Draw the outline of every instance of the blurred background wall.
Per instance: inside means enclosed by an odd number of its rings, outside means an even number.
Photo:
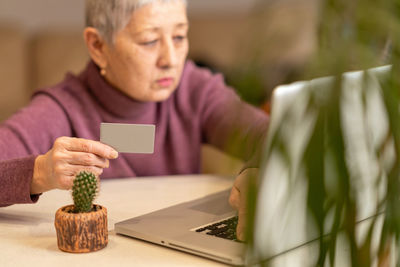
[[[255,7],[257,0],[189,0],[189,12],[190,30],[189,34],[190,50],[189,57],[202,65],[206,65],[225,74],[227,81],[236,86],[232,77],[241,72],[244,77],[249,74],[245,67],[252,64],[254,56],[263,63],[262,88],[266,93],[264,99],[267,103],[269,93],[275,85],[291,81],[290,75],[309,57],[315,44],[316,0],[262,0],[263,8]],[[0,123],[28,103],[32,92],[38,88],[52,85],[61,81],[67,71],[77,73],[83,69],[89,59],[82,37],[82,30],[84,26],[84,0],[0,0]],[[237,162],[233,160],[219,166],[219,172],[226,173],[234,172],[239,168]],[[214,157],[204,157],[205,166],[211,165],[206,161],[215,161]],[[246,95],[247,83],[239,89]]]

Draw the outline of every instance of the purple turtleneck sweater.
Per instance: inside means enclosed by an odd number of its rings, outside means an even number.
[[[214,75],[207,70],[195,66],[192,62],[188,61],[185,66],[180,83],[176,91],[164,102],[139,102],[134,100],[112,87],[102,78],[96,65],[92,61],[79,76],[68,74],[63,82],[53,87],[37,91],[29,104],[3,123],[0,128],[0,206],[18,203],[31,203],[37,201],[38,197],[30,195],[30,186],[33,173],[34,161],[37,155],[46,153],[52,146],[56,138],[63,136],[79,137],[98,141],[100,122],[143,124],[156,124],[156,129],[154,154],[120,154],[118,159],[110,161],[110,168],[104,170],[101,178],[120,178],[125,177],[199,173],[201,164],[201,143],[208,143],[243,159],[248,160],[262,141],[268,122],[268,117],[261,111],[241,101],[232,89],[226,86],[221,75]]]

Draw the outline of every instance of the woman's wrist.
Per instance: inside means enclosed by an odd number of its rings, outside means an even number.
[[[36,157],[34,164],[33,176],[31,182],[31,188],[30,192],[32,195],[37,194],[39,194],[49,190],[47,187],[49,187],[48,186],[45,181],[45,175],[43,175],[44,171],[44,165],[45,167],[44,160],[45,160],[44,155],[40,155]]]

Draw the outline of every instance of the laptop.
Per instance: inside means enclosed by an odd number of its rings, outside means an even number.
[[[228,202],[230,190],[225,190],[220,192],[195,200],[176,205],[147,214],[123,221],[115,224],[115,231],[120,234],[140,239],[168,247],[233,265],[244,265],[243,257],[245,246],[242,242],[236,241],[234,230],[236,226],[236,211],[232,209]],[[221,233],[221,229],[228,227],[234,231],[229,233],[225,233],[224,237],[218,236],[218,232]]]
[[[298,212],[304,204],[305,188],[299,185],[297,192],[291,200],[295,205],[289,209],[290,214],[282,213],[282,195],[276,197],[277,190],[286,174],[280,163],[272,160],[261,164],[261,176],[262,182],[258,197],[257,213],[255,229],[257,233],[254,245],[254,252],[258,255],[252,256],[247,252],[245,243],[239,242],[236,238],[234,231],[237,221],[236,213],[230,206],[228,202],[230,190],[219,192],[205,197],[116,223],[115,228],[116,233],[197,255],[232,265],[243,265],[249,262],[249,258],[265,259],[283,253],[308,242],[318,237],[306,233],[306,221],[302,214]],[[265,151],[271,150],[271,138],[277,130],[278,126],[285,124],[290,124],[290,135],[299,137],[293,142],[294,152],[291,156],[298,160],[307,138],[307,133],[313,125],[313,117],[307,117],[304,111],[308,91],[312,88],[320,88],[323,96],[323,89],[332,85],[332,78],[326,77],[309,81],[301,82],[280,86],[275,89],[272,96],[272,108]],[[347,80],[361,86],[362,82],[362,72],[355,72],[345,75]],[[288,112],[295,112],[299,117],[295,120],[303,122],[299,124],[283,120],[284,116]],[[383,67],[372,71],[372,73],[386,73],[391,67]],[[360,219],[368,217],[376,211],[365,209]],[[274,200],[271,196],[276,196]],[[269,249],[273,245],[273,250]]]

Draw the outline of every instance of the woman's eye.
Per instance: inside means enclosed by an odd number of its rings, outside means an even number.
[[[186,37],[187,36],[181,35],[177,35],[179,36],[175,36],[173,37],[174,41],[179,42],[183,41]]]
[[[154,40],[140,43],[143,45],[146,46],[151,46],[156,44],[158,40],[156,39]]]

